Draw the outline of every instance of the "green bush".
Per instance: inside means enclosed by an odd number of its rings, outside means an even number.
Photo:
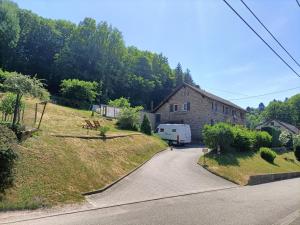
[[[212,149],[217,149],[219,145],[222,152],[228,151],[234,140],[234,136],[231,125],[224,123],[218,123],[212,126],[210,125],[205,125],[203,130],[202,133],[203,139],[206,146]]]
[[[16,102],[16,94],[12,93],[7,93],[2,99],[0,103],[0,110],[2,113],[2,120],[6,121],[8,120],[8,116],[13,114],[14,113],[14,109]],[[21,99],[19,110],[23,110],[25,106],[25,104]],[[20,113],[19,114],[20,116]]]
[[[263,147],[261,147],[260,150],[260,156],[265,160],[270,163],[274,163],[274,161],[276,157],[276,152],[275,152],[269,148]]]
[[[253,147],[256,151],[257,150],[261,147],[271,147],[272,143],[272,137],[268,132],[264,131],[256,131],[254,134]]]
[[[84,81],[76,79],[68,79],[62,81],[60,86],[61,88],[61,93],[62,97],[68,100],[66,105],[78,108],[85,108],[86,106],[87,105],[92,103],[95,99],[98,93],[97,92],[99,88],[99,83],[95,82]]]
[[[118,116],[117,122],[117,126],[121,129],[134,130],[134,131],[138,130],[140,118],[139,110],[140,111],[144,108],[140,106],[137,107],[128,107],[121,109],[121,110]]]
[[[297,160],[300,161],[300,145],[299,145],[295,147],[295,149],[294,153]]]
[[[148,135],[151,135],[151,127],[150,122],[147,116],[145,115],[144,115],[142,123],[140,128],[141,132],[142,132]]]
[[[100,136],[105,137],[106,137],[106,133],[111,129],[107,126],[102,126],[99,128],[100,134]]]
[[[110,100],[108,103],[109,106],[117,107],[119,108],[130,107],[131,105],[128,99],[124,98],[125,97],[121,97],[119,98],[114,100]]]
[[[281,147],[281,142],[279,141],[279,137],[281,133],[282,132],[278,129],[274,127],[264,127],[263,126],[262,131],[265,131],[269,133],[272,137],[272,147]]]
[[[296,135],[296,137],[295,135],[293,139],[294,151],[295,156],[299,162],[300,160],[300,135]]]
[[[295,135],[293,138],[293,142],[294,150],[295,150],[297,146],[300,146],[300,135]]]
[[[292,149],[293,147],[293,135],[290,133],[286,131],[284,131],[280,134],[279,138],[279,142],[280,140],[281,145],[289,149]]]
[[[13,166],[17,156],[14,150],[17,141],[14,132],[7,127],[2,125],[0,125],[0,193],[3,193],[7,187],[8,187],[12,184],[13,178]]]
[[[234,141],[233,139],[232,147],[240,151],[247,151],[251,150],[253,143],[253,132],[245,128],[238,126],[232,128],[234,136]]]

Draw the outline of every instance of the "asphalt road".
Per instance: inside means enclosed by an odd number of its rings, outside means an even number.
[[[283,224],[287,225],[284,220],[289,215],[300,209],[300,178],[253,186],[237,187],[230,189],[208,192],[145,202],[101,209],[94,209],[65,215],[55,216],[39,219],[19,222],[13,224],[32,225],[131,225],[213,225],[262,225]]]
[[[146,200],[195,192],[228,188],[231,187],[236,187],[236,185],[209,172],[197,164],[199,158],[202,153],[202,149],[198,147],[187,147],[185,148],[176,148],[172,151],[168,150],[164,151],[157,155],[136,171],[109,189],[102,193],[93,195],[87,197],[88,202],[97,207],[109,206],[113,205]]]

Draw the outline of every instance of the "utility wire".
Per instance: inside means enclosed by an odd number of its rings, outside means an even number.
[[[267,93],[259,95],[244,97],[243,98],[229,99],[230,100],[241,100],[248,99],[252,98],[261,97],[274,94],[281,93],[297,89],[300,89],[300,87],[294,87],[296,88],[292,88],[278,91]]]
[[[288,67],[299,77],[300,77],[300,74],[295,71],[279,54],[262,38],[249,24],[233,7],[225,0],[223,0],[228,7],[245,23],[260,39],[260,40],[264,42],[264,44],[268,46],[271,51]]]
[[[242,93],[229,91],[220,89],[212,88],[208,89],[211,90],[213,90],[222,92],[230,94],[235,95],[248,96],[246,97],[250,96]]]
[[[300,4],[299,0],[296,0],[297,3],[300,8]]]
[[[290,57],[300,68],[300,65],[295,59],[287,50],[278,40],[272,33],[263,23],[256,15],[243,0],[240,0],[242,3],[250,12],[256,19],[264,28],[280,46]]]

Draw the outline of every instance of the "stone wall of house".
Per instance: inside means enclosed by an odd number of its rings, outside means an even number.
[[[221,102],[219,102],[202,95],[189,87],[182,87],[179,91],[174,94],[171,98],[156,111],[157,114],[160,114],[160,123],[182,123],[189,124],[191,128],[192,136],[192,140],[201,140],[201,131],[205,124],[210,124],[220,122],[228,122],[236,124],[245,124],[245,114],[240,110],[232,107]],[[170,104],[178,105],[178,111],[170,112]],[[183,105],[188,102],[190,103],[190,107],[189,111],[185,111]],[[234,114],[233,116],[232,110],[234,110]]]

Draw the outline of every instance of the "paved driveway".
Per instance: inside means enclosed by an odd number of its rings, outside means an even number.
[[[99,194],[95,194],[87,197],[88,201],[95,206],[100,207],[127,203],[147,200],[172,196],[197,192],[235,187],[236,185],[210,173],[197,164],[198,159],[202,153],[202,149],[194,147],[187,147],[185,148],[176,148],[172,151],[168,150],[157,155],[139,169],[109,189]]]

